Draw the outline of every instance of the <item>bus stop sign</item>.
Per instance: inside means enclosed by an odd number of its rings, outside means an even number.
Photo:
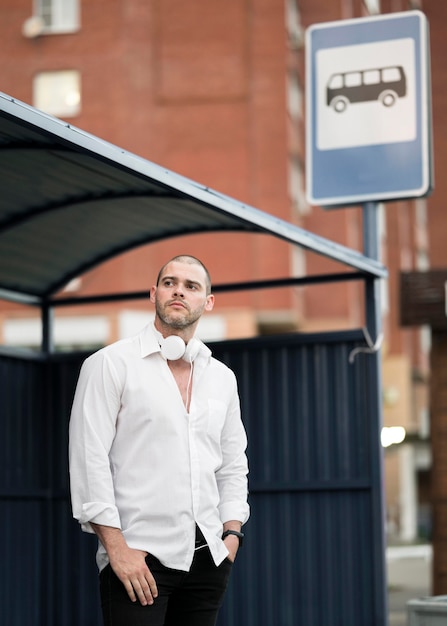
[[[306,176],[307,198],[310,203],[328,207],[425,196],[432,189],[430,94],[429,79],[428,27],[426,17],[419,11],[404,12],[314,25],[306,32],[306,116]]]

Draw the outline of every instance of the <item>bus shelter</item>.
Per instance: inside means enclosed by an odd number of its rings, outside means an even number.
[[[365,254],[344,247],[178,175],[97,138],[0,93],[0,299],[34,306],[42,313],[42,349],[34,353],[0,347],[0,551],[3,565],[0,576],[0,613],[10,626],[53,624],[60,626],[100,625],[93,537],[84,535],[72,519],[68,493],[67,428],[75,381],[85,353],[54,353],[52,318],[57,306],[143,298],[147,293],[106,294],[74,299],[55,296],[70,279],[131,248],[188,233],[238,232],[263,233],[339,262],[340,273],[215,285],[214,292],[361,280],[365,286],[366,327],[342,332],[282,335],[213,343],[213,352],[236,372],[249,444],[251,515],[243,555],[237,562],[218,626],[293,626],[304,623],[315,626],[375,626],[386,623],[386,597],[379,354],[372,346],[379,334],[378,284],[387,271],[368,251],[375,229],[370,213],[365,212]]]

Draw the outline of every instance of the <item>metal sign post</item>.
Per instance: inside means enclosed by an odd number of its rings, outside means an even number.
[[[382,487],[384,479],[383,458],[383,453],[381,445],[381,430],[383,425],[382,406],[382,394],[381,347],[382,327],[380,287],[380,280],[368,279],[365,284],[365,299],[366,327],[374,347],[368,357],[372,362],[368,371],[368,385],[371,390],[372,413],[375,417],[369,426],[371,430],[371,470],[375,487],[372,500],[372,515],[373,521],[372,530],[374,545],[378,547],[374,552],[374,576],[375,580],[374,599],[379,623],[386,625],[388,610],[386,563],[385,558],[385,510],[384,493]],[[363,246],[365,255],[378,260],[380,255],[379,203],[369,202],[363,205]]]
[[[432,183],[427,20],[418,10],[402,13],[316,25],[307,30],[307,161],[307,194],[309,202],[326,208],[361,204],[363,212],[363,252],[369,259],[380,260],[379,202],[423,196],[429,193]],[[382,408],[381,358],[380,347],[382,333],[380,280],[367,279],[365,292],[366,334],[369,355],[368,382],[372,406],[370,424],[372,491],[371,530],[373,544],[376,548],[373,555],[374,605],[376,623],[387,624],[387,602],[385,548],[385,508],[383,488],[383,452],[381,448]]]

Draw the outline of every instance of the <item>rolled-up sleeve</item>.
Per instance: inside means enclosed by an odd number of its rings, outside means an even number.
[[[222,453],[222,463],[216,475],[220,499],[219,512],[222,523],[232,520],[238,520],[243,524],[248,520],[250,511],[248,501],[248,463],[246,454],[247,442],[246,433],[241,419],[239,398],[235,378],[231,401],[228,407],[227,415],[221,437]]]
[[[82,366],[75,393],[69,425],[69,456],[71,499],[74,518],[78,520],[85,532],[93,532],[90,522],[114,527],[121,528],[119,513],[115,503],[114,489],[109,459],[109,454],[116,432],[116,422],[120,407],[120,380],[105,351],[100,351],[87,359]]]

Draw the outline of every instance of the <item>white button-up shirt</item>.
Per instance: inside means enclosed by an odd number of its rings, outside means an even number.
[[[70,422],[70,477],[73,514],[86,532],[93,532],[90,522],[120,528],[129,546],[152,553],[167,567],[188,571],[193,558],[196,522],[204,534],[215,563],[219,564],[229,554],[221,539],[223,523],[234,519],[244,523],[248,519],[246,437],[241,419],[236,380],[232,370],[211,356],[210,351],[203,343],[194,363],[190,409],[188,414],[175,380],[162,354],[152,323],[135,337],[117,342],[93,354],[83,364],[77,385]],[[97,562],[100,571],[109,562],[104,547],[99,543]]]

